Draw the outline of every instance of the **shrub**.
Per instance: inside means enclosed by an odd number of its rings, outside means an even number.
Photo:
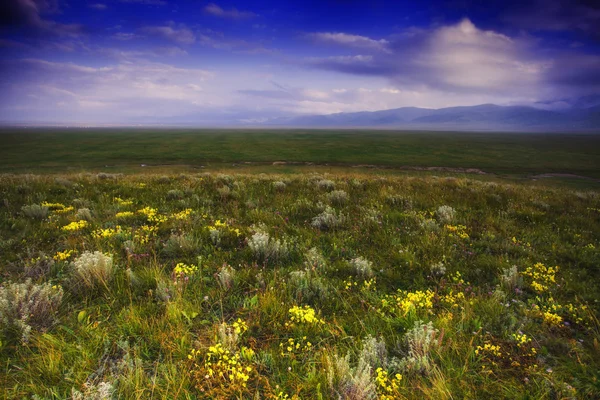
[[[371,377],[372,368],[364,359],[360,358],[356,368],[350,368],[350,358],[349,354],[342,358],[336,354],[331,357],[327,356],[327,375],[329,387],[334,397],[342,399],[355,400],[369,400],[377,398],[376,387]]]
[[[9,283],[0,287],[0,321],[2,324],[0,328],[6,334],[15,333],[23,343],[27,342],[30,336],[31,331],[36,330],[44,330],[52,326],[57,321],[56,314],[62,300],[63,294],[62,288],[58,287],[54,287],[48,283],[38,285],[32,283],[29,278],[23,283]]]
[[[22,207],[22,210],[25,216],[36,219],[44,219],[48,216],[49,212],[49,208],[41,205],[34,204],[32,205],[27,205]]]
[[[176,200],[181,199],[184,197],[184,193],[180,190],[175,189],[173,190],[169,190],[167,193],[166,198],[169,200]]]
[[[412,209],[413,205],[412,200],[409,198],[404,196],[398,195],[388,195],[385,199],[386,203],[387,203],[392,206],[404,210],[408,210]]]
[[[348,199],[348,193],[343,190],[335,190],[327,194],[327,196],[328,200],[333,204],[338,205],[342,205],[347,203]]]
[[[444,276],[446,272],[446,268],[443,262],[439,262],[430,266],[431,276],[434,278],[440,278]]]
[[[500,281],[501,287],[509,293],[514,293],[518,289],[522,288],[523,281],[522,277],[519,275],[518,270],[516,265],[514,265],[509,268],[505,269],[500,277]]]
[[[314,303],[312,302],[326,299],[327,295],[327,288],[322,279],[316,276],[310,271],[304,271],[292,271],[289,275],[289,284],[293,291],[294,296],[299,303]]]
[[[317,248],[313,247],[314,248],[309,249],[305,255],[304,265],[307,269],[318,270],[323,270],[326,268],[327,264],[325,259],[321,253]]]
[[[238,195],[237,194],[231,190],[229,186],[223,186],[219,188],[218,187],[217,191],[222,200],[231,199],[229,198],[234,198]]]
[[[169,255],[173,256],[178,255],[183,255],[190,254],[196,251],[198,247],[198,241],[194,237],[189,234],[171,234],[169,238],[164,245],[164,252]]]
[[[83,388],[83,392],[72,388],[71,395],[71,400],[110,400],[114,398],[115,389],[112,383],[102,381],[96,385],[91,383],[85,383]]]
[[[78,220],[92,221],[93,218],[91,212],[89,208],[82,208],[78,209],[74,217]]]
[[[270,237],[268,233],[261,231],[257,231],[248,241],[248,246],[252,251],[255,258],[261,261],[273,260],[276,261],[285,259],[289,257],[289,246],[286,240],[278,240]]]
[[[86,288],[90,289],[94,288],[103,287],[107,288],[108,283],[112,280],[113,274],[113,261],[112,256],[106,255],[98,251],[92,253],[86,251],[73,262],[75,280]]]
[[[388,363],[388,354],[385,342],[382,338],[378,339],[370,335],[368,335],[362,342],[363,346],[359,358],[365,360],[363,361],[372,367],[374,369],[379,367],[386,368]]]
[[[421,321],[416,321],[414,327],[407,332],[405,336],[405,340],[408,346],[408,355],[400,361],[399,367],[406,372],[413,372],[428,375],[432,373],[435,366],[431,358],[431,353],[440,348],[442,336],[438,337],[438,330],[433,328],[432,322],[425,324]]]
[[[328,190],[332,190],[335,188],[335,184],[334,182],[330,180],[323,179],[318,181],[317,182],[317,186],[319,189]]]
[[[439,222],[445,224],[451,223],[454,220],[456,212],[452,207],[445,205],[441,205],[443,206],[438,207],[435,214]]]
[[[349,261],[349,264],[355,274],[361,277],[365,278],[369,278],[373,276],[372,263],[364,258],[362,257],[358,257]]]
[[[230,265],[225,264],[221,268],[217,274],[217,278],[219,283],[221,287],[227,290],[233,286],[235,275],[235,271]]]
[[[335,229],[341,226],[344,222],[344,218],[341,214],[336,212],[332,207],[327,206],[323,212],[317,216],[312,219],[311,226],[318,229],[323,230],[328,230]]]
[[[277,181],[272,183],[272,187],[277,191],[284,191],[286,187],[286,185],[285,183],[280,181]]]

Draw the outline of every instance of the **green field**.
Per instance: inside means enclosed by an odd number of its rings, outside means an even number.
[[[67,130],[4,129],[0,134],[0,399],[346,399],[350,400],[441,399],[600,399],[600,154],[600,135],[400,132],[383,131]],[[538,174],[559,174],[551,180],[536,178]],[[480,169],[487,174],[467,173],[468,168]]]
[[[180,173],[172,175],[91,173],[0,176],[0,356],[0,397],[8,399],[386,399],[588,399],[600,397],[600,324],[598,320],[600,292],[600,196],[598,192],[447,177],[387,176],[348,170],[330,174],[254,174]]]
[[[427,132],[292,130],[189,130],[126,129],[5,129],[0,132],[0,171],[38,171],[95,168],[166,164],[203,165],[250,162],[257,163],[270,163],[278,161],[340,165],[371,164],[390,167],[429,167],[476,168],[491,173],[523,176],[544,173],[563,173],[600,178],[600,135],[578,134]]]

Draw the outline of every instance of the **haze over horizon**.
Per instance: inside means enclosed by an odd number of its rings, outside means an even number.
[[[270,1],[238,2],[226,1],[108,0],[79,1],[53,0],[6,0],[0,7],[0,122],[33,123],[38,122],[108,124],[166,121],[175,122],[191,119],[219,124],[258,123],[310,115],[385,110],[403,107],[439,108],[485,104],[532,106],[544,110],[567,110],[579,106],[579,99],[600,97],[600,5],[584,0],[489,1],[484,4],[472,0],[432,1],[425,3],[373,1],[308,1],[293,3]]]

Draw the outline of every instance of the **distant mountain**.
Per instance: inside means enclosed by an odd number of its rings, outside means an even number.
[[[340,113],[325,115],[314,115],[274,118],[262,124],[274,126],[315,127],[366,127],[426,129],[491,130],[525,130],[529,131],[548,130],[600,130],[600,106],[587,107],[574,107],[567,110],[548,110],[525,106],[502,106],[491,104],[455,107],[436,109],[428,109],[411,107],[369,112]]]

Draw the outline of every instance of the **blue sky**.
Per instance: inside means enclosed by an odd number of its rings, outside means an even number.
[[[5,0],[0,7],[0,121],[46,122],[111,124],[116,123],[202,121],[207,123],[254,122],[281,116],[374,110],[411,106],[431,108],[489,103],[530,105],[553,109],[568,108],[577,97],[600,93],[600,5],[590,0],[476,1],[464,0],[421,2],[383,1],[304,1],[300,2],[167,0]]]

